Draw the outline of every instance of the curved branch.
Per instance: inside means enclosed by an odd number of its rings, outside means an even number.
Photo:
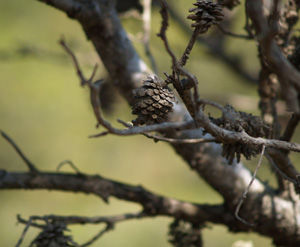
[[[108,202],[109,197],[114,197],[123,200],[140,204],[146,214],[156,216],[168,216],[181,218],[191,222],[198,222],[209,221],[221,223],[224,219],[222,219],[226,213],[224,207],[221,205],[203,205],[182,201],[156,194],[140,186],[135,186],[104,178],[98,175],[89,175],[66,173],[59,173],[41,172],[36,175],[26,172],[9,172],[2,170],[0,173],[0,190],[9,189],[29,189],[33,190],[42,189],[63,191],[70,192],[77,192],[96,195],[106,202]]]
[[[245,225],[237,220],[229,207],[222,205],[217,205],[199,204],[182,201],[156,194],[140,186],[134,186],[122,183],[102,177],[98,175],[82,175],[67,173],[57,173],[41,172],[37,174],[33,174],[28,172],[7,172],[1,169],[0,174],[0,190],[7,189],[29,189],[34,190],[39,189],[56,190],[70,192],[78,192],[96,195],[108,202],[110,196],[123,200],[140,204],[143,208],[143,212],[150,217],[157,216],[167,216],[182,219],[194,223],[202,223],[209,222],[226,225],[231,231],[248,231],[252,228]],[[289,214],[289,210],[293,210],[293,203],[276,196],[268,194],[258,197],[251,197],[250,195],[253,190],[251,187],[249,196],[241,211],[242,215],[255,221],[256,225],[255,230],[268,236],[274,236],[277,232],[278,238],[288,240],[299,226],[294,217]],[[104,221],[104,218],[83,219],[88,223],[93,223]],[[65,218],[71,223],[81,223],[79,218],[72,218]],[[274,215],[281,215],[281,219],[274,225],[273,220]],[[294,236],[293,242],[300,241],[300,236]]]

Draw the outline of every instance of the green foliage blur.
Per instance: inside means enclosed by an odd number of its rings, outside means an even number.
[[[87,89],[82,89],[71,62],[57,42],[63,35],[78,56],[87,76],[95,63],[101,64],[91,44],[86,38],[79,24],[75,21],[68,19],[65,14],[37,1],[1,0],[0,5],[0,128],[13,138],[38,168],[45,171],[55,171],[60,162],[67,159],[72,160],[81,171],[90,174],[99,174],[105,177],[136,185],[140,184],[157,193],[176,198],[201,203],[222,203],[222,198],[208,186],[181,160],[167,144],[154,142],[141,136],[129,137],[119,137],[109,136],[97,139],[88,139],[88,135],[100,132],[95,127],[95,120],[89,102]],[[0,217],[2,224],[0,231],[0,246],[15,246],[23,230],[23,225],[16,224],[16,214],[23,216],[52,214],[92,216],[109,215],[139,211],[139,206],[111,198],[108,206],[95,196],[51,191],[8,191],[0,191]],[[242,110],[258,114],[257,106],[258,100],[255,86],[249,84],[233,73],[219,61],[208,54],[208,50],[202,46],[197,45],[192,55],[187,67],[198,76],[200,92],[202,97],[214,99],[222,103],[228,102]],[[159,218],[131,221],[118,224],[115,230],[102,237],[94,246],[170,246],[167,240],[168,225],[171,221],[167,218]],[[224,226],[209,225],[204,231],[204,246],[231,246],[236,241],[241,239],[253,242],[254,246],[271,246],[271,240],[254,234],[230,234]],[[226,43],[226,49],[232,54],[240,55],[244,58],[241,62],[254,74],[259,66],[256,56],[256,46],[254,42],[229,38]],[[151,48],[158,64],[160,75],[170,71],[170,60],[156,34],[159,30],[161,20],[157,9],[153,8]],[[7,142],[0,138],[0,169],[6,169],[10,171],[25,171],[26,167]],[[171,22],[168,36],[172,47],[178,55],[183,51],[188,38],[176,23]],[[85,242],[100,230],[102,226],[75,226],[70,228],[78,243]],[[127,121],[133,120],[130,109],[122,99],[118,99],[114,113],[107,118],[117,125],[115,119],[120,118]],[[138,37],[142,31],[142,22],[132,18],[123,18],[122,22],[131,37]],[[184,17],[192,5],[192,1],[169,0]],[[243,18],[243,8],[236,12],[237,20],[234,25],[237,32],[242,32]],[[27,246],[37,233],[36,229],[30,229],[22,246]],[[134,44],[143,59],[148,62],[142,44],[134,39]],[[271,181],[269,168],[263,168],[260,172],[261,176]],[[97,77],[106,76],[103,68],[98,71]],[[246,163],[252,170],[256,160]],[[66,165],[62,170],[72,172]]]

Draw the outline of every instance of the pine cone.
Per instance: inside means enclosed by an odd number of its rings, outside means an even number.
[[[236,111],[231,105],[226,105],[225,110],[222,117],[217,119],[211,119],[215,124],[225,129],[238,132],[245,131],[249,135],[253,137],[262,137],[269,138],[271,134],[271,127],[265,123],[258,117],[244,112]],[[229,164],[233,163],[235,157],[239,163],[242,154],[246,159],[248,159],[260,153],[261,149],[260,147],[255,145],[247,144],[237,142],[235,143],[224,143],[222,155],[228,160]]]
[[[138,115],[137,119],[132,121],[134,125],[141,125],[145,124],[147,125],[164,122],[168,120],[168,113],[173,111],[173,102],[175,102],[175,98],[173,93],[167,88],[165,83],[156,76],[152,76],[147,78],[143,83],[143,86],[134,90],[135,101],[133,107],[132,113]]]
[[[66,236],[63,232],[67,230],[65,223],[54,222],[52,223],[47,225],[39,235],[35,238],[31,244],[31,246],[40,247],[50,247],[48,246],[55,247],[64,247],[73,246],[71,243],[73,242],[71,236]]]
[[[201,247],[203,246],[201,233],[201,227],[199,226],[193,225],[190,223],[178,220],[173,221],[169,226],[169,243],[176,247]]]
[[[216,24],[222,20],[223,19],[222,6],[217,3],[215,3],[210,0],[196,0],[198,1],[192,5],[195,5],[196,7],[189,10],[189,12],[193,12],[187,18],[192,20],[195,22],[190,26],[197,28],[198,28],[200,33],[204,33],[209,29],[211,25]]]

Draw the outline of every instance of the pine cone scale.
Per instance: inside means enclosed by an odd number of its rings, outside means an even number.
[[[173,104],[175,100],[174,94],[167,88],[165,83],[156,76],[152,76],[147,78],[143,83],[142,87],[138,88],[134,90],[135,102],[133,108],[132,113],[138,115],[137,119],[133,120],[134,125],[152,124],[164,122],[168,120],[168,113],[173,111]]]

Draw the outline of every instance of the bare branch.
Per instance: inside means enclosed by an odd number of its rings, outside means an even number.
[[[73,224],[78,224],[82,225],[87,224],[96,224],[105,223],[113,225],[116,223],[122,222],[127,220],[136,219],[140,219],[145,217],[149,217],[146,213],[142,212],[138,212],[136,213],[127,213],[119,215],[107,216],[95,216],[91,217],[81,216],[66,216],[52,215],[36,216],[32,216],[30,217],[31,221],[34,220],[49,220],[63,222],[68,225]],[[18,217],[18,220],[20,223],[27,224],[29,220],[26,220],[21,217]]]
[[[113,229],[111,225],[107,224],[105,228],[103,229],[91,239],[85,243],[80,246],[83,247],[84,247],[88,246],[92,244],[96,241],[103,235],[109,231]]]
[[[199,97],[198,85],[198,81],[196,77],[190,73],[185,69],[181,65],[178,61],[175,55],[170,48],[166,33],[168,26],[168,14],[167,5],[165,1],[161,0],[161,8],[160,13],[162,18],[162,22],[160,32],[158,35],[162,40],[168,53],[172,59],[172,76],[168,78],[170,79],[183,101],[192,117],[195,117],[196,113],[198,109],[197,101]],[[185,90],[180,83],[179,79],[180,73],[188,78],[190,82],[192,82],[194,90],[194,98],[191,97],[189,89]],[[196,35],[198,34],[198,28],[192,36],[191,40],[188,45],[184,53],[184,55],[187,51],[187,54],[182,56],[182,61],[185,65],[188,54],[191,50],[193,46],[196,39]]]
[[[199,27],[196,27],[194,30],[192,35],[184,52],[180,60],[180,62],[179,62],[181,66],[184,66],[186,63],[192,50],[195,43],[199,34]]]
[[[98,196],[107,202],[110,196],[123,200],[138,203],[143,207],[143,212],[150,215],[178,217],[180,216],[181,218],[191,222],[204,221],[222,221],[226,214],[222,205],[210,205],[191,203],[155,194],[140,186],[134,186],[108,179],[95,175],[92,176],[84,174],[80,175],[69,173],[53,173],[41,172],[36,175],[36,177],[32,177],[29,173],[21,173],[7,172],[0,178],[0,190],[7,189],[32,189],[30,190],[42,189],[86,193]],[[104,220],[104,218],[95,218],[91,221],[99,221]]]
[[[31,224],[32,219],[29,219],[26,223],[26,225],[22,233],[20,238],[17,243],[16,246],[17,247],[21,246],[22,243],[26,235],[26,234],[28,231],[32,223]]]
[[[293,135],[300,120],[300,114],[294,113],[290,119],[287,125],[282,137],[280,139],[284,141],[289,141],[291,140]]]
[[[38,173],[39,172],[37,168],[35,166],[25,155],[22,151],[17,145],[5,132],[1,131],[0,131],[3,138],[14,148],[17,153],[21,158],[24,162],[28,168],[30,172],[34,173]]]
[[[90,84],[93,80],[97,69],[97,65],[95,65],[92,73],[89,79],[86,79],[83,74],[78,61],[75,55],[72,51],[66,44],[63,38],[59,41],[59,43],[64,49],[71,57],[73,62],[76,69],[77,74],[80,79],[81,83],[81,86],[84,86],[86,84]]]
[[[186,144],[201,143],[212,142],[216,142],[216,139],[214,138],[202,138],[186,139],[182,139],[170,138],[153,134],[145,133],[141,133],[145,136],[149,138],[154,140],[155,142],[160,141],[162,141],[174,144]],[[119,119],[118,118],[118,122],[129,128],[133,128],[133,125],[125,122]]]
[[[197,119],[201,125],[206,130],[220,141],[225,142],[231,143],[238,142],[247,143],[259,146],[263,145],[267,147],[271,147],[277,149],[288,150],[296,152],[300,152],[300,144],[296,143],[287,142],[274,139],[255,138],[250,136],[245,132],[236,132],[227,130],[219,127],[210,121],[208,117],[200,110],[197,116]]]

